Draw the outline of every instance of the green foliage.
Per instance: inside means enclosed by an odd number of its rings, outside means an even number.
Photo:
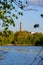
[[[24,15],[23,14],[22,12],[19,12],[21,14],[18,14],[18,11],[17,10],[15,6],[15,1],[17,4],[16,0],[0,0],[0,20],[2,20],[3,21],[2,26],[3,27],[8,28],[9,26],[9,24],[13,26],[15,26],[15,24],[13,18],[14,16],[17,20],[18,19],[18,15]],[[21,1],[18,1],[19,4],[23,4],[21,2]],[[14,11],[13,15],[12,12],[12,11]],[[17,15],[14,13],[17,12]],[[21,6],[23,5],[19,5]]]
[[[0,45],[6,45],[11,44],[12,41],[14,36],[14,33],[11,31],[10,30],[8,31],[5,30],[5,31],[0,32],[1,33],[0,36]]]
[[[32,34],[32,33],[26,31],[16,32],[15,33],[9,30],[5,30],[1,32],[0,30],[0,45],[7,45],[11,44],[16,45],[24,45],[24,46],[26,45],[29,46],[27,45],[32,46],[43,46],[43,34],[41,33],[36,33]]]
[[[33,42],[36,46],[40,46],[43,45],[43,34],[41,33],[37,33],[33,34],[33,40],[34,38]]]
[[[34,28],[38,28],[39,26],[39,24],[35,24],[34,27]]]
[[[41,14],[42,19],[43,18],[43,14]]]

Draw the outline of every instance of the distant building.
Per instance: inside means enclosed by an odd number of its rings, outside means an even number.
[[[22,30],[22,23],[20,21],[20,33]]]
[[[23,31],[22,28],[22,22],[20,22],[20,32]],[[34,34],[36,32],[30,32],[28,33]]]
[[[34,34],[36,32],[31,32],[31,34]]]

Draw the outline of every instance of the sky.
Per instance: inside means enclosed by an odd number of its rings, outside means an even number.
[[[14,19],[15,24],[16,26],[15,27],[11,26],[10,25],[9,29],[15,32],[20,30],[20,22],[22,22],[22,28],[23,32],[25,29],[25,31],[34,32],[42,32],[43,34],[43,18],[41,18],[40,14],[42,14],[43,12],[43,0],[27,0],[29,4],[28,9],[32,8],[34,10],[30,10],[26,11],[22,10],[17,6],[15,7],[19,10],[17,11],[22,11],[23,12],[23,16],[19,16],[19,19],[18,20]],[[39,24],[40,25],[39,28],[34,29],[34,24]],[[21,0],[24,1],[26,0]]]

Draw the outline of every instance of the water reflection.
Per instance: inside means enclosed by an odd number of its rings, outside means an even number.
[[[0,52],[0,60],[3,60],[3,54],[1,49]]]
[[[14,47],[0,47],[0,64],[3,65],[43,65],[43,48],[42,47],[18,47],[12,46]],[[40,49],[42,48],[42,50]],[[40,53],[39,54],[39,52],[40,52]]]
[[[7,54],[8,52],[9,51],[1,50],[0,51],[0,60],[4,60],[4,54]]]

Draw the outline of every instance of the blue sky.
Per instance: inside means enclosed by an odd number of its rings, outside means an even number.
[[[20,11],[22,11],[24,15],[23,16],[19,16],[19,19],[18,20],[14,19],[15,24],[16,26],[15,27],[11,26],[8,28],[14,31],[15,32],[20,30],[20,22],[22,22],[22,30],[26,30],[30,32],[43,32],[43,18],[40,17],[40,14],[43,13],[43,0],[26,0],[30,3],[29,4],[28,8],[36,9],[38,11],[32,10],[25,11],[21,10],[17,5],[16,8]],[[34,30],[34,26],[33,28],[34,24],[38,24],[39,23],[40,24],[39,28],[35,29]],[[23,1],[25,0],[21,0]]]

